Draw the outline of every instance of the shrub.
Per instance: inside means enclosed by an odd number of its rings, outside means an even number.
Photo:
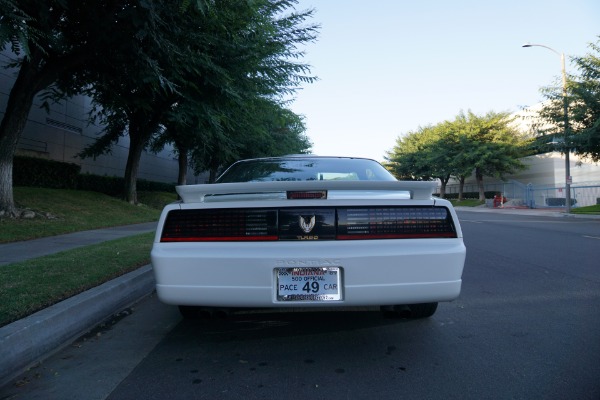
[[[77,179],[81,168],[79,165],[40,158],[21,156],[15,156],[13,163],[13,186],[20,186],[39,187],[65,189],[75,189],[77,186]]]
[[[114,197],[122,197],[124,184],[124,178],[95,175],[87,173],[80,175],[81,165],[33,157],[15,156],[13,166],[13,186],[22,186],[65,189],[73,189],[99,192]],[[176,193],[174,184],[137,179],[137,191]]]
[[[479,198],[479,192],[464,192],[463,195],[463,199],[471,199],[478,200]],[[486,199],[493,199],[494,197],[498,192],[496,191],[485,191],[484,194]],[[445,198],[446,199],[450,200],[454,200],[458,199],[458,193],[446,193]],[[436,193],[435,196],[440,197],[439,193]]]

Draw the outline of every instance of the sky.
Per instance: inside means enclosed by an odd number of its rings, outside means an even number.
[[[383,161],[387,151],[392,150],[398,137],[422,127],[453,119],[462,111],[471,111],[480,115],[490,112],[515,112],[544,100],[539,88],[560,84],[561,69],[560,56],[542,47],[522,48],[526,42],[544,45],[566,55],[566,73],[578,72],[568,57],[586,55],[592,50],[587,46],[600,40],[600,0],[507,0],[497,1],[475,0],[372,0],[298,0],[296,10],[315,9],[314,16],[308,22],[321,25],[317,41],[304,47],[305,55],[302,61],[310,65],[312,74],[318,77],[317,83],[304,84],[289,107],[296,113],[303,116],[314,154],[323,155],[365,157]]]

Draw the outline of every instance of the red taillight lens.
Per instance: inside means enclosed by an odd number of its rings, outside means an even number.
[[[442,207],[363,207],[357,208],[338,209],[338,227],[337,240],[388,239],[417,238],[453,238],[458,237],[449,211]]]
[[[287,194],[287,199],[326,199],[327,197],[327,191],[288,191]]]
[[[260,209],[217,209],[213,210],[174,210],[169,212],[166,219],[161,237],[161,242],[186,242],[209,241],[260,241],[277,240],[277,211]]]

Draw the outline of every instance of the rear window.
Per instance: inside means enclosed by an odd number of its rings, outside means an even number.
[[[257,159],[240,161],[235,163],[229,168],[217,179],[216,183],[253,182],[276,181],[301,181],[334,180],[385,181],[392,181],[396,180],[383,166],[374,160],[353,158],[274,158],[272,159]]]

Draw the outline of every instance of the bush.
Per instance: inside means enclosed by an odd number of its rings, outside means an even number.
[[[81,165],[33,157],[15,156],[13,166],[13,186],[21,186],[66,189],[73,189],[98,192],[115,197],[123,197],[124,178],[95,175],[87,173],[80,175]],[[175,193],[175,185],[173,184],[137,179],[137,191]]]
[[[77,164],[61,162],[47,159],[33,157],[15,156],[13,163],[13,186],[41,187],[63,189],[75,189],[77,186],[77,180],[81,167]]]
[[[479,198],[479,192],[464,192],[463,195],[463,199],[469,199],[478,200]],[[494,197],[498,192],[496,191],[485,191],[484,194],[486,199],[493,199]],[[446,192],[445,199],[452,200],[457,200],[458,198],[458,193],[447,193]],[[440,197],[439,193],[436,193],[435,196]]]

